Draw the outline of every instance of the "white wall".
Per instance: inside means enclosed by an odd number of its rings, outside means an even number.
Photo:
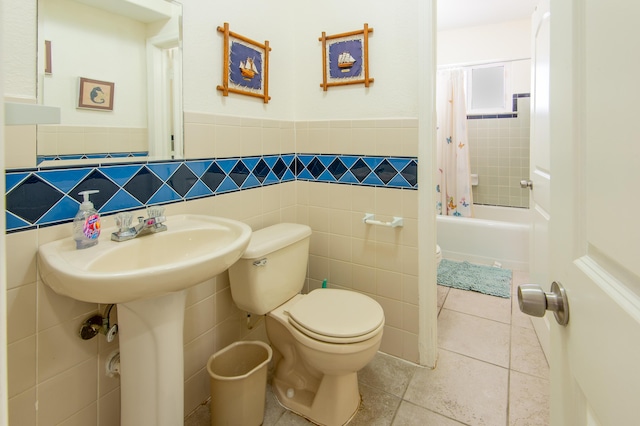
[[[531,57],[531,19],[524,19],[489,25],[457,29],[438,32],[437,51],[438,67],[521,59]],[[529,93],[531,76],[530,69],[530,60],[516,61],[512,63],[513,93]]]
[[[343,119],[406,117],[416,117],[418,98],[416,82],[419,76],[417,46],[418,18],[407,20],[407,10],[417,10],[418,1],[414,0],[400,8],[391,6],[387,1],[320,2],[316,3],[281,0],[267,3],[256,0],[249,0],[243,4],[243,8],[225,8],[211,2],[184,0],[184,86],[185,110],[203,112],[222,112],[226,115],[235,115],[292,120]],[[271,46],[269,92],[273,99],[266,105],[259,100],[231,93],[226,99],[216,88],[222,81],[222,36],[215,28],[227,21],[231,30],[259,42],[269,41]],[[322,92],[322,57],[321,44],[318,40],[324,30],[329,35],[361,29],[366,21],[374,30],[369,39],[370,75],[376,80],[368,90],[362,85],[330,88],[328,92]],[[210,16],[204,21],[201,16]]]
[[[437,58],[439,66],[446,65],[494,60],[514,59],[531,56],[531,19],[524,19],[489,25],[457,29],[438,32],[438,47]]]
[[[297,120],[417,117],[418,89],[416,83],[420,75],[418,67],[418,15],[407,15],[406,10],[418,9],[418,0],[414,0],[400,8],[391,6],[387,0],[367,1],[304,3],[291,0],[277,0],[268,3],[257,0],[246,0],[241,8],[221,7],[218,3],[195,0],[183,0],[184,72],[184,109],[191,111],[276,119]],[[257,99],[231,94],[225,98],[215,87],[222,83],[222,36],[215,27],[229,21],[230,30],[260,42],[269,41],[271,45],[269,91],[273,99],[266,105]],[[322,53],[319,38],[322,32],[333,34],[361,29],[366,21],[374,31],[370,36],[370,76],[376,80],[368,90],[362,85],[330,88],[326,93],[319,87],[322,80]],[[36,97],[36,82],[33,77],[36,71],[36,0],[3,0],[7,13],[3,23],[7,25],[5,49],[15,67],[7,71],[5,95],[32,98]]]
[[[243,1],[242,7],[228,7],[218,2],[195,0],[182,0],[183,8],[183,29],[184,49],[183,53],[184,109],[188,111],[263,118],[293,120],[295,108],[295,89],[294,85],[295,63],[292,59],[294,34],[290,28],[294,2],[290,0],[276,0],[269,2],[254,0]],[[215,30],[219,26],[223,26],[225,22],[229,23],[231,31],[261,43],[267,39],[272,47],[269,58],[269,92],[272,98],[267,105],[262,100],[242,95],[232,94],[224,98],[221,91],[216,90],[216,86],[222,84],[223,34]]]
[[[293,88],[296,94],[296,107],[295,118],[299,120],[416,117],[418,108],[418,83],[421,72],[418,66],[418,0],[404,1],[402,7],[395,6],[389,1],[353,0],[330,2],[295,2],[295,35],[296,80]],[[369,59],[370,77],[375,80],[367,90],[363,84],[329,88],[327,92],[322,91],[322,56],[321,43],[318,39],[323,31],[330,35],[363,29],[365,21],[374,31],[369,36]],[[407,10],[416,12],[408,14]]]
[[[473,64],[497,61],[513,61],[511,67],[511,82],[514,93],[529,93],[531,89],[531,60],[517,60],[531,57],[531,19],[524,19],[483,26],[472,27],[438,32],[438,67]]]

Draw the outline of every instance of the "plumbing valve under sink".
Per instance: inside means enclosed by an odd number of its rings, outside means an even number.
[[[110,304],[106,308],[104,316],[99,314],[94,315],[88,318],[81,326],[79,333],[80,337],[84,340],[88,340],[94,337],[98,334],[103,334],[106,336],[107,342],[112,342],[118,332],[118,325],[116,324],[110,325],[110,312],[114,305]]]

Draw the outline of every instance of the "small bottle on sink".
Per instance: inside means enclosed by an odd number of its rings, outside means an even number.
[[[73,234],[77,249],[85,249],[97,245],[101,227],[100,217],[92,202],[88,199],[90,194],[98,193],[98,190],[89,190],[78,193],[82,195],[84,200],[81,204],[73,222]]]

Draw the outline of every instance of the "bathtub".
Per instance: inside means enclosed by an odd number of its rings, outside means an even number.
[[[529,221],[530,213],[528,209],[475,205],[474,208],[475,218],[467,218],[448,216],[437,216],[436,220],[437,238],[438,243],[441,248],[443,258],[453,260],[464,260],[474,263],[492,265],[498,261],[503,267],[518,270],[527,271],[529,266]]]

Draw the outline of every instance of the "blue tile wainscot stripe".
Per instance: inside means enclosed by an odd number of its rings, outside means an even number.
[[[123,211],[139,209],[149,205],[165,204],[212,196],[297,180],[329,183],[417,190],[417,157],[389,157],[319,154],[284,154],[280,155],[234,158],[189,160],[142,163],[134,163],[65,168],[6,170],[6,232],[15,232],[72,221],[82,200],[77,192],[97,188],[100,192],[92,197],[95,206],[101,214],[111,214]]]
[[[489,119],[512,118],[517,118],[518,116],[517,111],[518,99],[523,98],[529,98],[531,93],[519,93],[512,95],[512,109],[513,113],[495,114],[481,114],[467,115],[467,119]]]
[[[42,162],[47,161],[72,160],[92,160],[101,159],[124,158],[146,157],[149,153],[146,151],[142,151],[138,152],[124,152],[102,153],[83,154],[71,155],[41,155],[37,156],[36,163],[39,166]]]

